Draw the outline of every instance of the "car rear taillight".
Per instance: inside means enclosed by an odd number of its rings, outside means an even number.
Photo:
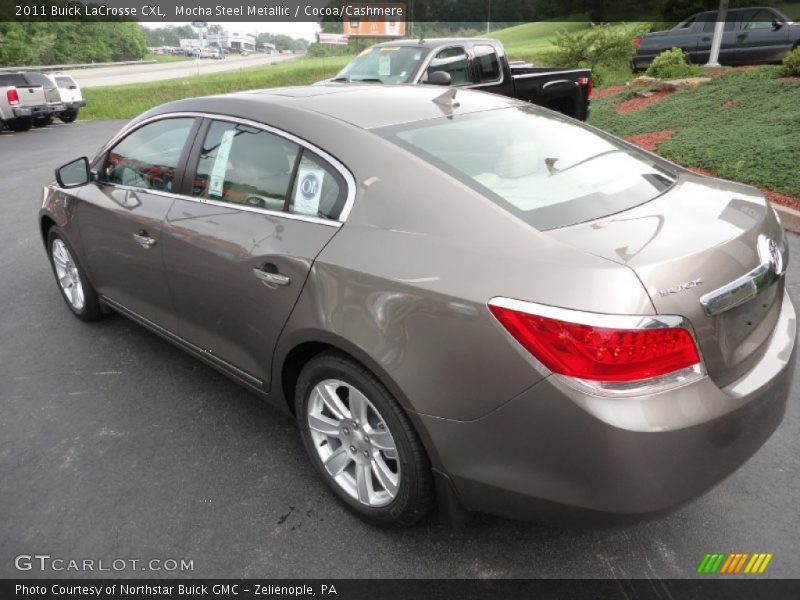
[[[578,81],[579,85],[586,86],[587,90],[587,99],[591,96],[593,88],[593,81],[592,77],[579,77],[577,81]]]
[[[12,87],[8,89],[6,93],[7,97],[7,101],[9,105],[14,106],[19,104],[20,102],[18,93],[16,89]]]
[[[636,36],[633,40],[633,44],[634,48],[638,48],[640,45],[642,41],[642,36]]]
[[[652,393],[652,385],[672,387],[703,374],[700,356],[691,331],[681,317],[601,315],[597,313],[585,313],[512,300],[497,298],[489,302],[489,310],[510,335],[550,371],[597,391],[635,393],[648,388]]]

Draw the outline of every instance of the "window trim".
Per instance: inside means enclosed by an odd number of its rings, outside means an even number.
[[[473,62],[470,52],[465,44],[452,43],[439,46],[430,51],[422,68],[412,83],[421,83],[427,74],[429,68],[440,52],[454,48],[460,49],[466,57],[467,61],[467,73],[474,77]],[[446,88],[458,88],[466,86],[472,86],[479,85],[474,82],[466,82],[459,84],[452,84]]]
[[[104,163],[107,152],[126,137],[147,124],[164,119],[191,117],[198,118],[197,127],[193,140],[188,140],[188,153],[186,146],[179,167],[182,178],[175,188],[185,192],[184,182],[191,181],[195,174],[196,167],[190,166],[189,161],[197,145],[203,143],[200,139],[200,128],[207,128],[212,120],[224,121],[238,123],[266,131],[290,141],[314,153],[341,174],[346,186],[345,204],[336,220],[242,205],[208,199],[203,199],[182,193],[166,192],[106,182],[97,182],[118,188],[144,192],[166,197],[213,205],[231,209],[308,222],[340,228],[346,221],[354,205],[356,190],[356,180],[350,171],[337,159],[322,149],[295,135],[269,125],[248,119],[215,113],[195,111],[182,111],[158,114],[125,127],[106,143],[92,162],[92,168],[96,169],[99,162]]]

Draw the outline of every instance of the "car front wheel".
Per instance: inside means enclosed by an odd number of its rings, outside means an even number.
[[[82,320],[91,321],[101,318],[104,314],[99,302],[95,291],[76,259],[76,254],[61,231],[54,227],[48,232],[48,253],[55,278],[65,302],[74,315]]]
[[[392,396],[370,372],[344,355],[334,352],[324,352],[311,360],[301,372],[296,389],[295,404],[297,420],[306,449],[317,470],[340,501],[353,512],[371,524],[389,527],[405,527],[414,524],[431,510],[433,503],[433,486],[429,462],[422,446],[407,417]]]

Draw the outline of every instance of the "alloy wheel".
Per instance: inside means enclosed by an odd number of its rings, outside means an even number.
[[[85,304],[85,295],[76,264],[64,242],[57,238],[53,240],[51,247],[51,254],[57,278],[62,291],[66,299],[75,310],[81,311]]]
[[[383,417],[364,394],[347,382],[336,379],[327,379],[320,382],[312,389],[307,404],[306,419],[316,451],[327,473],[348,495],[364,505],[371,507],[383,507],[392,502],[397,495],[400,485],[401,472],[395,441]]]

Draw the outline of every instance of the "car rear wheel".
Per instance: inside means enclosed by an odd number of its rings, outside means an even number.
[[[343,355],[335,352],[325,352],[312,359],[301,372],[296,389],[295,402],[297,420],[306,449],[317,470],[336,496],[346,507],[371,524],[388,527],[404,527],[412,525],[428,513],[433,505],[433,487],[430,466],[426,454],[407,417],[392,396],[375,377],[360,365]]]
[[[62,112],[59,116],[60,120],[65,123],[71,123],[76,120],[78,115],[78,110],[68,111]]]
[[[43,127],[50,126],[53,122],[53,116],[47,116],[45,117],[33,118],[33,126],[38,128]]]
[[[92,321],[101,318],[104,314],[97,298],[96,292],[86,277],[83,270],[77,261],[75,252],[66,240],[61,231],[54,227],[48,233],[48,252],[53,272],[62,295],[68,307],[76,317],[85,321]]]
[[[31,118],[18,118],[13,121],[9,125],[12,130],[16,132],[22,132],[27,131],[31,129],[33,123]]]

